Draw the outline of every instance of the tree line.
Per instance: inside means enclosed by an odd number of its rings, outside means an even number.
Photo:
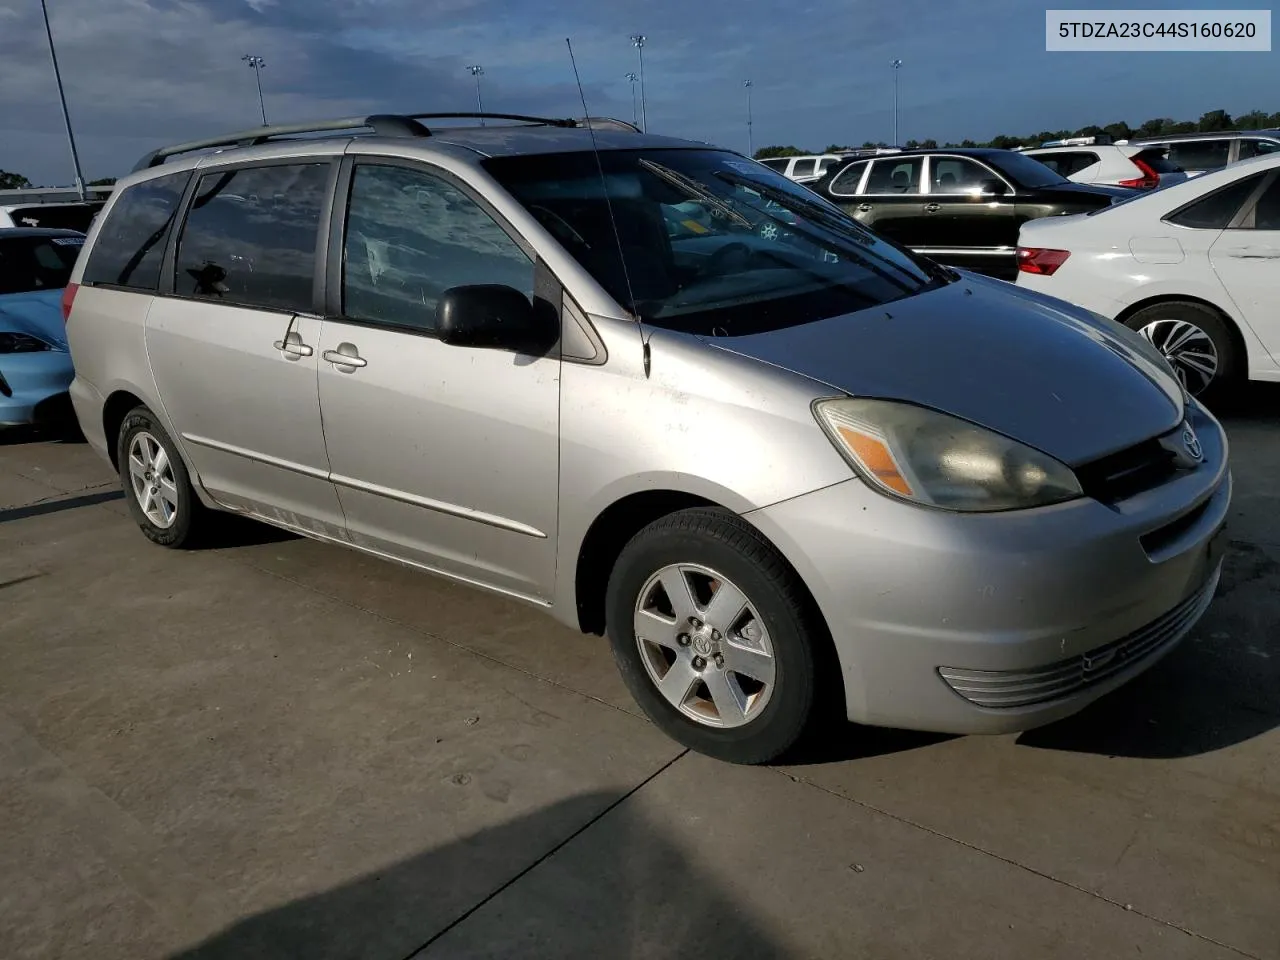
[[[989,147],[1006,149],[1035,146],[1047,141],[1076,137],[1107,135],[1116,140],[1198,132],[1215,132],[1229,130],[1258,130],[1280,128],[1280,114],[1256,110],[1234,118],[1224,110],[1213,110],[1202,115],[1198,121],[1177,121],[1170,118],[1149,119],[1135,128],[1122,120],[1105,126],[1091,125],[1075,130],[1047,130],[1028,136],[1012,136],[1001,134],[983,142],[966,139],[958,143],[946,142],[943,147]],[[755,159],[808,155],[819,153],[837,153],[855,148],[851,145],[829,144],[824,151],[808,151],[789,145],[766,146],[756,151]],[[912,139],[901,145],[907,149],[932,149],[940,146],[935,139],[916,140]],[[864,149],[890,146],[884,142],[866,141],[860,146]]]
[[[0,189],[26,189],[33,188],[34,184],[26,177],[20,174],[0,170]],[[89,181],[86,186],[103,186],[115,184],[117,178],[112,177]]]

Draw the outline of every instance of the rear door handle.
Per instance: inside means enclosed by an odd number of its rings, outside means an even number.
[[[1280,248],[1264,246],[1248,246],[1244,247],[1229,248],[1225,252],[1229,257],[1244,259],[1280,259]]]
[[[361,368],[367,366],[367,361],[359,356],[357,348],[352,344],[343,342],[334,350],[327,350],[322,355],[324,360],[338,367]]]
[[[297,334],[290,334],[283,340],[274,342],[273,347],[285,355],[289,359],[294,359],[312,356],[313,348],[301,341]]]
[[[925,205],[924,210],[929,213],[934,213],[941,210],[941,204],[934,202],[930,202]]]

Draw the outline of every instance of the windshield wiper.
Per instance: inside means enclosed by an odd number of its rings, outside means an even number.
[[[647,159],[641,158],[639,164],[670,184],[686,190],[697,199],[711,207],[735,224],[749,229],[753,229],[753,224],[746,218],[713,194],[706,186],[679,172]]]

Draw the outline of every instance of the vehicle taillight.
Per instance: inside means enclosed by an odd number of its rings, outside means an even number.
[[[1053,249],[1018,247],[1016,254],[1017,266],[1019,271],[1031,274],[1052,276],[1067,259],[1070,255],[1069,251]]]
[[[64,289],[61,300],[61,307],[64,323],[68,321],[79,285],[74,283],[69,283]]]
[[[1139,178],[1128,179],[1119,181],[1119,186],[1141,189],[1155,189],[1159,184],[1161,176],[1147,162],[1138,157],[1133,157],[1129,160],[1142,172],[1143,176]]]

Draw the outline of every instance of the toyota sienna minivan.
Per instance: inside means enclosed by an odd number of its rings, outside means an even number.
[[[88,236],[63,302],[76,372],[72,399],[87,440],[118,469],[131,513],[148,539],[167,547],[191,546],[226,510],[518,599],[579,630],[607,635],[623,678],[652,721],[687,746],[736,763],[774,760],[830,711],[864,724],[964,733],[1018,731],[1067,716],[1148,668],[1194,627],[1216,590],[1231,486],[1224,432],[1145,341],[1122,326],[1057,300],[938,265],[882,239],[804,188],[736,153],[607,124],[508,117],[484,127],[437,126],[438,115],[383,116],[256,130],[154,151],[122,182]]]

